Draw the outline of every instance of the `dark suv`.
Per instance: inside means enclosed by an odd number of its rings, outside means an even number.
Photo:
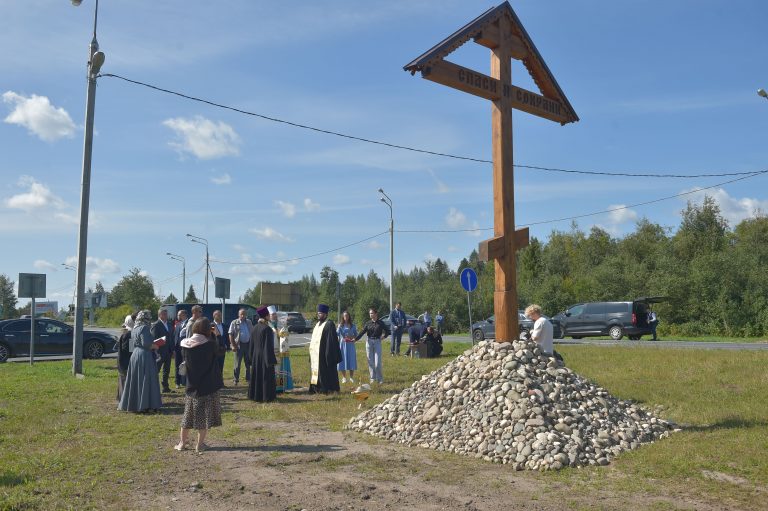
[[[647,320],[649,305],[666,300],[666,297],[643,297],[633,301],[615,302],[590,302],[577,304],[558,314],[554,317],[560,324],[562,337],[569,336],[575,339],[591,336],[601,336],[608,335],[614,340],[620,340],[626,335],[632,340],[639,340],[644,335],[653,333]]]

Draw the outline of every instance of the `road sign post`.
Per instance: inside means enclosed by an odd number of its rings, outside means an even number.
[[[462,286],[467,292],[469,320],[469,330],[472,343],[474,346],[474,338],[472,330],[472,317],[470,293],[476,289],[478,282],[477,274],[472,268],[466,268],[461,272],[460,279]]]
[[[222,307],[221,311],[222,317],[222,322],[224,322],[225,314],[225,300],[230,298],[230,292],[231,280],[225,278],[215,277],[215,296],[222,299]]]
[[[46,295],[46,274],[19,273],[19,277],[18,298],[31,298],[30,319],[31,323],[30,336],[30,365],[34,364],[34,345],[36,333],[35,329],[36,309],[35,298],[44,298]]]

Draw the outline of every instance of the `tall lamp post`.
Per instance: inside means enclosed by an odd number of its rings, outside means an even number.
[[[390,208],[390,229],[389,227],[390,234],[390,299],[389,297],[390,313],[394,308],[394,302],[393,298],[394,294],[394,265],[393,261],[394,255],[394,246],[393,235],[394,231],[393,214],[393,206],[391,198],[386,194],[382,188],[377,189],[384,196],[379,199]]]
[[[206,270],[204,284],[204,303],[208,304],[208,277],[210,272],[209,257],[209,250],[208,243],[207,239],[187,233],[186,236],[193,242],[201,244],[205,246],[205,264]]]
[[[73,375],[82,374],[83,322],[87,248],[91,164],[92,154],[96,83],[97,76],[105,60],[105,54],[99,50],[96,34],[98,11],[98,0],[95,3],[93,35],[89,48],[89,56],[87,66],[87,92],[82,170],[80,217],[78,241],[76,292],[76,302],[73,347]],[[74,6],[79,6],[82,0],[70,0]]]
[[[183,271],[182,276],[183,282],[182,286],[183,288],[182,293],[179,299],[183,302],[185,297],[186,289],[186,278],[185,259],[184,257],[173,253],[167,252],[167,255],[172,259],[177,260],[182,262]]]
[[[757,94],[762,97],[768,99],[768,92],[764,89],[761,88],[757,90]]]

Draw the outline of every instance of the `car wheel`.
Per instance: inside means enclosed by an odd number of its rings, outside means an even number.
[[[608,332],[610,336],[613,340],[618,341],[622,339],[624,334],[622,329],[621,326],[616,325],[609,327],[609,332]]]
[[[0,343],[0,363],[6,362],[10,356],[10,350],[8,346],[2,343]]]
[[[484,340],[484,334],[482,330],[481,329],[478,329],[474,330],[472,335],[474,343],[475,342],[480,342]]]
[[[85,344],[83,351],[85,357],[91,359],[96,359],[101,358],[104,352],[104,348],[102,344],[98,341],[90,341]]]
[[[572,339],[576,339],[577,340],[582,338],[582,336],[578,336],[572,335],[571,337]]]
[[[637,335],[631,335],[627,337],[631,340],[636,341],[641,339],[641,336]]]

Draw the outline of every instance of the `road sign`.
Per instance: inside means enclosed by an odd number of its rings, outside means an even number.
[[[230,298],[230,279],[215,277],[215,298],[228,299]]]
[[[460,275],[460,279],[462,286],[466,291],[471,292],[475,290],[478,284],[478,280],[476,272],[471,268],[465,268]]]
[[[19,273],[19,277],[18,298],[46,298],[46,274]]]

